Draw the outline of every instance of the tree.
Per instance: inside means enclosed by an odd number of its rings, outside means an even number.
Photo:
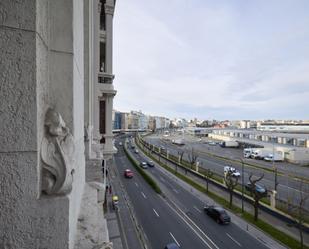
[[[233,176],[233,173],[230,169],[225,175],[224,180],[229,192],[230,197],[229,204],[230,209],[232,206],[234,190],[238,183],[238,177]]]
[[[304,227],[303,224],[305,221],[305,211],[304,209],[306,201],[309,199],[309,191],[304,191],[304,184],[303,180],[301,180],[298,188],[299,192],[299,198],[297,201],[297,206],[292,207],[289,211],[289,213],[293,218],[295,222],[297,229],[298,227],[300,238],[300,247],[301,249],[304,247],[303,238],[303,231]]]
[[[183,155],[184,155],[184,151],[183,150],[179,150],[181,151],[178,151],[178,155],[180,159],[179,162],[180,163],[182,163]]]
[[[263,173],[259,178],[253,179],[253,175],[251,172],[249,178],[251,189],[251,193],[253,197],[254,201],[253,203],[254,209],[254,220],[257,221],[258,219],[258,212],[259,202],[265,195],[265,193],[261,193],[260,191],[257,191],[256,187],[256,183],[263,179],[264,175]]]
[[[206,181],[206,192],[208,193],[209,178],[212,177],[213,173],[210,169],[206,169],[204,173],[204,174]]]
[[[192,170],[194,166],[197,161],[198,157],[197,153],[194,151],[194,148],[191,148],[191,152],[188,154],[189,164],[190,162],[190,167]]]

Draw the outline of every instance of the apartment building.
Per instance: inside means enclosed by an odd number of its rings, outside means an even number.
[[[84,7],[85,20],[84,24],[85,36],[84,50],[85,58],[85,100],[85,125],[88,136],[88,142],[86,150],[88,158],[96,158],[102,150],[105,159],[109,160],[116,151],[116,149],[113,145],[113,136],[112,132],[113,126],[112,121],[113,99],[116,94],[113,83],[114,78],[113,69],[113,19],[115,4],[115,0],[94,0],[90,1],[84,0]]]

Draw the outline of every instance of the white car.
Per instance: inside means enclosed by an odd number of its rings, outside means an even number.
[[[233,167],[227,166],[225,166],[224,169],[224,174],[228,174],[226,173],[231,172],[232,176],[235,177],[240,177],[241,173],[240,175],[240,172]]]
[[[208,144],[212,146],[215,146],[217,143],[213,141],[210,141]]]

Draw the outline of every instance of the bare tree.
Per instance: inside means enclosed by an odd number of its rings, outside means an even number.
[[[303,225],[305,221],[305,218],[306,214],[304,209],[306,201],[309,199],[309,193],[307,190],[305,193],[304,188],[304,184],[303,180],[301,180],[299,186],[298,191],[299,189],[299,199],[297,202],[297,206],[292,207],[289,211],[289,213],[293,218],[299,231],[300,239],[300,247],[301,249],[304,248],[303,237],[303,231],[304,227]]]
[[[238,177],[233,176],[233,173],[230,169],[226,174],[224,178],[225,183],[228,189],[230,198],[229,202],[229,206],[230,208],[232,207],[233,199],[234,190],[238,183]]]
[[[194,166],[197,161],[198,157],[197,153],[194,151],[194,148],[191,148],[191,152],[189,154],[188,152],[188,157],[190,165],[190,167],[192,170]]]
[[[208,193],[209,178],[212,177],[213,173],[210,169],[206,169],[204,173],[205,178],[206,182],[206,192]]]
[[[256,184],[258,182],[262,180],[264,176],[264,174],[263,174],[259,177],[255,179],[253,179],[253,175],[251,172],[249,178],[251,189],[251,193],[253,197],[254,201],[253,203],[254,209],[254,220],[257,221],[258,219],[258,212],[259,202],[264,196],[265,198],[265,193],[263,193],[259,191],[257,191]]]
[[[183,150],[179,150],[181,151],[178,151],[178,155],[180,158],[179,164],[180,163],[182,163],[183,155],[184,155],[184,151]]]

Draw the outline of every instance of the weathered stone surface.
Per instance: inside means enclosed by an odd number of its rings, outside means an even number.
[[[50,5],[49,4],[50,12],[49,18],[50,22],[50,49],[53,50],[65,52],[73,53],[73,11],[78,11],[78,9],[73,9],[79,4],[80,0],[76,1],[68,0],[52,0],[54,1],[49,1]],[[79,21],[78,20],[74,20],[74,24]],[[74,4],[74,8],[73,7]]]
[[[103,179],[102,164],[102,160],[93,159],[91,160],[87,160],[86,163],[86,181],[88,182],[95,181],[103,183]]]
[[[2,0],[0,3],[0,25],[12,27],[14,28],[30,30],[34,31],[35,29],[36,16],[35,15],[36,4],[37,0]]]
[[[0,47],[6,49],[0,49],[0,77],[1,81],[0,88],[0,117],[2,130],[0,128],[0,151],[34,151],[37,149],[36,138],[36,130],[37,126],[36,119],[36,66],[34,62],[36,61],[36,33],[2,27],[0,30]]]
[[[37,106],[41,108],[37,108],[37,142],[42,141],[43,136],[44,132],[44,125],[45,115],[47,110],[50,106],[51,101],[49,84],[48,77],[49,79],[48,72],[48,49],[41,38],[37,35],[36,44],[36,65],[39,65],[36,67],[37,97],[36,95]]]
[[[54,103],[54,108],[57,110],[61,110],[63,119],[65,120],[68,127],[73,128],[73,114],[72,116],[73,100],[73,58],[72,54],[64,53],[60,53],[52,51],[49,55],[50,89],[51,98],[51,102]],[[61,91],[58,90],[61,89]]]
[[[75,243],[74,249],[97,248],[104,248],[108,243],[108,237],[106,221],[103,215],[103,206],[97,202],[97,189],[90,186],[86,183],[82,203],[81,211],[78,219],[77,230],[77,239]]]
[[[47,17],[48,17],[49,7],[48,0],[38,0],[40,1],[36,1],[36,31],[39,35],[43,41],[47,46],[49,45],[48,36],[49,29],[48,28],[49,21]]]
[[[52,242],[53,248],[63,249],[69,243],[60,234],[68,233],[68,224],[64,224],[68,216],[69,205],[68,198],[57,198],[52,201],[52,208],[50,199],[37,199],[38,182],[37,175],[37,154],[34,152],[26,152],[22,153],[7,153],[1,154],[0,160],[0,164],[2,168],[0,172],[0,187],[1,191],[0,206],[0,248],[9,249],[48,248]],[[56,242],[53,238],[59,238]]]

